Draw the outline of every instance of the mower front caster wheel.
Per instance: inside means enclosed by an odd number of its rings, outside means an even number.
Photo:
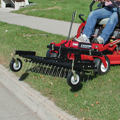
[[[15,61],[14,57],[11,61],[9,66],[10,66],[11,71],[16,72],[20,71],[22,67],[22,62],[18,57]]]
[[[76,81],[74,75],[73,76],[73,72],[69,72],[71,73],[68,73],[67,80],[68,85],[74,89],[79,87],[81,82],[81,78],[82,79],[80,74],[78,73],[80,72],[77,72],[75,73],[76,77]]]
[[[57,57],[58,54],[54,52],[51,54],[50,53],[51,49],[48,49],[47,54],[46,52],[46,57],[50,57],[53,58]]]

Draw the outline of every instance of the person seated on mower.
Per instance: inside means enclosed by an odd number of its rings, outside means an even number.
[[[99,37],[94,37],[92,41],[92,43],[96,43],[103,44],[107,41],[109,37],[112,33],[115,27],[118,22],[118,16],[117,9],[110,0],[93,0],[96,1],[103,2],[105,3],[105,7],[98,9],[95,10],[91,12],[90,13],[87,20],[85,27],[81,36],[79,38],[75,39],[80,42],[85,42],[90,43],[90,42],[89,38],[91,37],[93,30],[96,24],[98,18],[99,19],[108,18],[109,16],[109,19],[105,27],[102,32],[103,33],[98,36]],[[120,6],[120,0],[114,0],[115,3],[119,6]]]

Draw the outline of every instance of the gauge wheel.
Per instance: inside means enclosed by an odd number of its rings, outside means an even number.
[[[73,72],[69,72],[67,78],[67,82],[70,87],[74,88],[74,89],[79,87],[81,82],[81,76],[78,71],[77,73],[76,71],[76,81],[73,74]]]
[[[9,66],[10,66],[11,71],[16,72],[20,71],[22,67],[22,62],[18,57],[17,60],[18,64],[16,64],[14,57],[11,61]]]
[[[95,58],[94,61],[95,65],[97,68],[93,70],[94,74],[102,75],[107,73],[110,69],[110,62],[108,57],[106,55],[105,57],[107,65],[107,67],[105,68],[101,59],[99,58]]]

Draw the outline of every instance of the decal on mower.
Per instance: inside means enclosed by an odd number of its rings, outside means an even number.
[[[78,46],[78,43],[73,43],[74,46]]]
[[[81,48],[85,48],[90,49],[92,48],[92,44],[88,43],[79,43],[79,47]]]

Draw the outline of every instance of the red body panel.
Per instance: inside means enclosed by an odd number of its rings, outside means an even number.
[[[120,64],[120,54],[116,54],[118,55],[106,55],[109,59],[110,60],[110,64],[112,65],[115,64],[113,65],[117,64]]]
[[[116,40],[104,45],[105,44],[90,43],[88,43],[88,45],[90,44],[91,46],[91,48],[90,49],[88,48],[83,48],[80,46],[80,42],[76,41],[72,39],[68,41],[67,40],[63,40],[59,43],[55,44],[55,46],[59,46],[58,47],[62,45],[63,43],[64,45],[64,47],[72,48],[77,49],[81,49],[93,50],[102,52],[107,51],[109,51],[113,53],[111,54],[104,54],[101,56],[96,56],[81,54],[81,60],[85,60],[94,61],[94,60],[96,57],[101,59],[105,67],[106,67],[106,63],[105,60],[106,62],[104,55],[105,55],[109,58],[110,62],[111,65],[116,64],[120,64],[120,51],[117,51],[116,48],[118,43],[120,43],[120,39],[116,39]],[[79,26],[76,37],[77,39],[80,36],[85,26],[86,22],[84,23],[83,23]],[[72,60],[75,59],[74,54],[74,53],[69,54],[69,52],[67,55],[68,59]],[[58,53],[58,51],[54,51],[57,53]]]

